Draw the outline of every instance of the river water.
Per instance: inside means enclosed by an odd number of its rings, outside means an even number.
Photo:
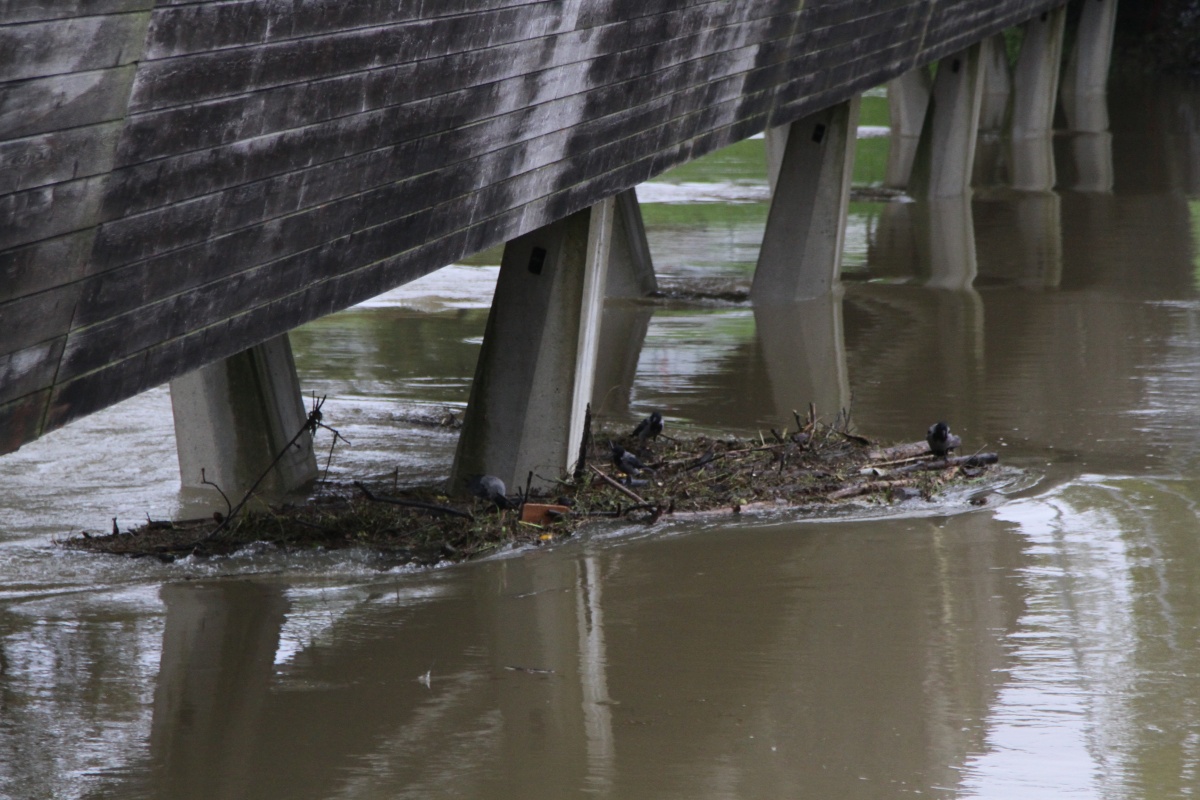
[[[55,537],[189,512],[195,500],[179,493],[168,394],[161,388],[79,422],[0,460],[0,797],[22,798],[558,798],[585,794],[611,798],[1188,797],[1200,789],[1200,249],[1200,90],[1122,77],[1111,88],[1112,135],[1087,142],[1087,152],[1111,152],[1113,192],[1086,187],[1075,138],[1056,138],[1060,191],[1041,194],[980,187],[972,203],[974,238],[939,232],[919,204],[865,198],[852,203],[843,292],[828,301],[766,309],[726,302],[610,303],[597,406],[609,421],[629,423],[657,407],[672,426],[753,432],[789,422],[792,408],[850,406],[859,431],[884,441],[918,439],[933,420],[947,419],[969,450],[997,450],[1010,470],[983,506],[915,501],[815,521],[777,515],[716,524],[597,528],[564,544],[436,570],[398,570],[356,551],[285,558],[268,550],[169,565],[79,555],[54,547]],[[292,334],[304,389],[328,397],[325,418],[351,441],[333,452],[330,474],[428,482],[449,472],[455,432],[421,421],[464,406],[499,260],[491,252]],[[748,286],[766,213],[761,141],[748,141],[639,189],[661,282],[668,288]],[[876,180],[887,139],[861,139],[859,181]]]

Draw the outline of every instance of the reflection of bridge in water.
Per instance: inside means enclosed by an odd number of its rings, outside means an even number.
[[[28,7],[5,19],[0,35],[25,57],[6,66],[0,253],[6,284],[0,297],[0,443],[6,449],[166,380],[171,379],[184,484],[196,484],[202,471],[228,488],[246,483],[305,419],[285,332],[498,242],[508,243],[454,474],[565,468],[594,384],[602,299],[645,293],[654,283],[632,186],[679,163],[767,129],[773,199],[752,293],[759,308],[796,303],[794,325],[776,311],[758,311],[764,352],[807,352],[811,362],[779,396],[810,396],[827,409],[846,404],[838,264],[860,92],[889,80],[894,137],[889,179],[923,201],[896,213],[928,213],[927,238],[914,244],[935,285],[968,290],[976,273],[969,195],[980,127],[1010,185],[1031,194],[1029,218],[1044,221],[1056,215],[1050,122],[1061,93],[1072,135],[1074,187],[1101,192],[1111,183],[1104,92],[1115,1],[1084,4],[1069,58],[1062,56],[1067,7],[1055,1],[902,3],[888,9],[819,2],[796,8],[718,3],[646,6],[632,19],[619,2],[498,4],[463,15],[352,4],[331,15],[319,4],[281,13],[264,0],[159,7],[134,2],[106,15]],[[277,470],[279,487],[301,484],[315,472],[310,446]],[[1020,55],[1010,67],[994,38],[1020,25]],[[1047,225],[1032,225],[1030,246],[1053,252]]]
[[[927,548],[864,548],[858,537],[831,530],[798,547],[795,535],[758,537],[756,557],[747,559],[737,537],[661,540],[678,569],[666,577],[623,558],[620,549],[570,559],[497,560],[472,566],[472,580],[411,577],[401,585],[358,586],[343,600],[307,598],[266,580],[202,581],[163,586],[165,622],[151,721],[136,762],[124,763],[93,784],[86,797],[351,797],[360,781],[363,796],[563,797],[585,790],[633,796],[660,794],[708,796],[714,785],[739,787],[736,796],[775,796],[804,788],[843,789],[860,774],[884,774],[912,785],[953,785],[953,768],[982,747],[988,709],[1006,674],[1001,632],[1011,630],[1022,610],[1015,587],[1025,560],[1020,537],[1004,535],[978,517],[973,534],[948,541],[936,559]],[[713,625],[713,620],[750,606],[763,615],[754,625]],[[836,601],[813,605],[808,589],[815,583],[838,586]],[[892,653],[894,682],[879,683],[877,653]],[[959,584],[980,563],[988,564],[987,580]],[[296,627],[311,615],[323,618],[319,634]],[[777,741],[796,751],[785,762],[769,747]],[[867,735],[854,720],[875,720],[875,735]],[[105,660],[80,658],[81,671]],[[651,595],[665,600],[650,609],[644,603]],[[862,623],[848,636],[846,619]],[[730,753],[743,740],[752,749]]]

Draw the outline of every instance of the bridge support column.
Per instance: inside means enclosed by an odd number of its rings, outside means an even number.
[[[1063,78],[1063,103],[1069,129],[1073,131],[1104,132],[1109,129],[1106,96],[1117,7],[1117,0],[1084,0],[1074,45]]]
[[[991,40],[987,39],[940,61],[915,160],[910,185],[912,195],[922,197],[948,197],[967,194],[970,190],[982,99],[984,67]]]
[[[1078,191],[1110,192],[1114,181],[1107,103],[1107,81],[1110,64],[1117,0],[1084,0],[1073,48],[1065,68],[1061,92],[1068,128],[1072,133],[1069,146],[1075,173],[1070,182],[1072,188]]]
[[[859,97],[849,100],[787,125],[786,140],[750,296],[754,302],[788,302],[821,296],[838,283],[857,128]]]
[[[655,292],[658,288],[639,202],[633,188],[616,194],[606,280],[606,293],[608,297],[633,298],[645,297]]]
[[[248,490],[305,423],[307,416],[288,337],[284,335],[173,380],[170,384],[182,485],[186,488],[201,488],[201,474],[231,497]],[[317,468],[310,434],[304,433],[281,459],[261,486],[264,491],[280,493],[297,489],[317,476]]]
[[[535,485],[544,486],[561,476],[574,461],[582,432],[584,408],[591,394],[616,199],[610,198],[593,207],[510,241],[506,247],[451,476],[451,490],[460,490],[473,474],[490,474],[499,477],[511,490],[524,485],[529,471],[535,472]]]
[[[920,66],[887,83],[887,92],[891,133],[884,183],[889,188],[904,189],[908,186],[931,92],[931,80],[928,69]]]
[[[1013,91],[1011,70],[1008,60],[1004,35],[998,33],[992,37],[993,41],[985,54],[984,86],[973,174],[976,185],[995,185],[1007,183],[1008,176],[1002,172],[1006,167],[1005,141],[1010,119],[1010,107]]]
[[[1024,36],[1014,75],[1013,104],[1011,123],[1011,185],[1016,189],[1032,191],[1051,191],[1055,183],[1055,169],[1052,143],[1054,111],[1056,107],[1066,10],[1065,6],[1044,13],[1022,25]]]

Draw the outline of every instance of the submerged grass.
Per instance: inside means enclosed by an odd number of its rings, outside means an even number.
[[[227,554],[262,541],[290,551],[355,547],[374,550],[386,561],[424,565],[475,558],[505,548],[549,542],[571,535],[583,525],[599,519],[625,519],[651,524],[664,520],[781,509],[824,509],[853,497],[883,502],[934,495],[946,486],[979,479],[997,459],[994,454],[935,459],[924,442],[881,448],[838,423],[826,426],[811,415],[806,423],[797,415],[797,430],[749,439],[700,435],[643,442],[631,436],[601,432],[589,437],[586,468],[529,497],[513,496],[512,508],[501,509],[482,499],[448,497],[439,486],[393,490],[383,482],[326,485],[306,503],[245,512],[232,521],[215,518],[175,522],[151,520],[128,533],[82,534],[59,542],[63,548],[170,561],[185,555],[207,556]],[[649,469],[634,476],[624,475],[613,462],[610,442],[637,454]]]

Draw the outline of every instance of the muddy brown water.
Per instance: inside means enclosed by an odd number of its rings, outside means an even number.
[[[883,440],[915,439],[934,419],[947,419],[969,448],[993,448],[1022,473],[981,506],[917,503],[814,521],[769,517],[707,525],[598,528],[565,545],[427,572],[384,568],[363,552],[284,557],[268,551],[168,565],[90,557],[53,548],[51,536],[187,512],[201,502],[179,494],[166,392],[154,391],[0,458],[0,797],[151,798],[555,798],[584,795],[619,798],[1188,797],[1200,788],[1200,291],[1200,90],[1117,80],[1111,97],[1114,192],[1061,191],[1048,197],[981,189],[974,200],[975,264],[935,273],[927,266],[929,241],[912,204],[855,203],[844,292],[837,304],[763,310],[733,303],[609,306],[634,343],[611,345],[606,414],[627,423],[658,407],[671,424],[752,431],[784,423],[803,396],[850,397],[859,429]],[[325,417],[353,442],[333,455],[334,476],[395,473],[398,480],[435,480],[449,469],[454,433],[412,420],[465,402],[495,270],[485,257],[294,334],[304,387],[329,397]],[[666,282],[746,285],[766,209],[753,143],[711,159],[695,173],[642,187],[653,248]],[[1071,140],[1057,140],[1060,179],[1071,180]],[[816,342],[841,327],[844,359]]]

